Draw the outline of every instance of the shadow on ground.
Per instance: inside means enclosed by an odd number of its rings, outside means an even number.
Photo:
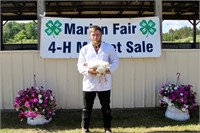
[[[112,127],[115,128],[131,128],[144,127],[148,128],[153,127],[177,126],[178,126],[194,124],[198,124],[199,122],[199,109],[197,106],[195,109],[190,112],[190,119],[186,121],[176,121],[169,119],[164,116],[166,108],[145,108],[123,109],[112,109],[113,120],[112,121]],[[53,118],[51,122],[47,124],[38,126],[31,126],[26,123],[26,119],[23,120],[25,121],[20,122],[18,118],[18,113],[14,110],[2,110],[1,113],[1,123],[2,129],[10,128],[19,129],[23,128],[24,129],[29,129],[36,128],[36,130],[41,130],[39,131],[45,130],[51,132],[56,132],[56,130],[61,130],[80,129],[81,115],[81,110],[57,110],[56,114]],[[101,111],[102,110],[96,109],[92,111],[91,124],[91,128],[102,128],[103,126]]]

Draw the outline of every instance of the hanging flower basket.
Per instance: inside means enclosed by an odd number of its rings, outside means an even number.
[[[165,115],[168,118],[175,120],[186,120],[190,118],[189,110],[193,109],[196,102],[195,100],[196,92],[193,91],[192,87],[193,86],[189,84],[187,85],[178,84],[180,73],[176,73],[179,74],[179,76],[177,77],[177,81],[176,85],[174,84],[167,84],[163,85],[159,93],[161,97],[160,102],[161,106],[167,107],[167,109]]]
[[[57,106],[55,97],[53,96],[52,91],[53,90],[45,89],[42,87],[35,87],[35,81],[34,82],[34,86],[33,86],[29,88],[20,90],[17,95],[14,101],[14,109],[16,109],[19,113],[18,117],[22,122],[24,118],[27,117],[27,123],[31,125],[39,125],[44,124],[50,122],[57,109],[56,106]],[[34,80],[35,80],[35,76],[34,75]]]
[[[44,115],[42,115],[38,114],[35,118],[29,117],[27,117],[27,122],[28,124],[33,126],[36,125],[42,125],[48,123],[53,119],[51,118],[47,120]]]
[[[188,110],[184,111],[183,111],[179,109],[174,106],[167,106],[167,111],[166,109],[165,115],[167,118],[179,121],[184,121],[189,119],[190,117],[189,111]]]

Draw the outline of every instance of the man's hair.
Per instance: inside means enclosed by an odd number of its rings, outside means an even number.
[[[100,27],[96,25],[92,25],[89,30],[89,34],[90,33],[93,31],[97,31],[97,30],[101,32],[102,34],[102,31]]]

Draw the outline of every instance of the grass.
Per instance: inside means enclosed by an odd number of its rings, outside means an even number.
[[[10,39],[10,41],[4,42],[5,45],[14,44],[37,44],[38,42],[38,40],[36,39],[24,39],[21,41],[16,42],[15,40]]]
[[[193,38],[194,37],[190,36],[189,37],[181,39],[176,40],[173,42],[180,43],[188,43],[186,42],[192,43],[193,42]],[[197,35],[196,37],[196,41],[197,43],[200,42],[200,35]]]
[[[164,115],[166,108],[146,108],[124,109],[113,109],[112,112],[113,117],[112,124],[112,128],[113,132],[123,133],[154,132],[192,132],[196,132],[200,131],[199,118],[199,108],[197,107],[190,112],[190,119],[186,121],[176,121],[166,118]],[[35,126],[31,126],[26,123],[26,118],[24,121],[20,122],[17,117],[17,112],[13,111],[1,111],[1,126],[0,133],[48,133],[52,132],[61,133],[81,133],[80,127],[81,117],[81,110],[58,110],[53,118],[51,122],[45,125]],[[97,109],[93,111],[91,121],[91,128],[90,128],[93,133],[99,133],[103,132],[103,127],[101,111]]]

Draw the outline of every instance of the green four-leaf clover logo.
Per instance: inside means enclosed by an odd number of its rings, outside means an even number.
[[[49,20],[46,24],[47,29],[46,27],[45,32],[46,32],[48,36],[53,35],[53,37],[55,38],[54,34],[55,36],[56,34],[56,36],[60,34],[59,33],[63,30],[61,29],[62,23],[57,20],[54,22],[51,20]]]
[[[148,35],[146,36],[147,38],[149,34],[153,35],[157,30],[154,28],[155,24],[155,22],[154,22],[151,20],[150,20],[147,22],[146,20],[142,20],[140,23],[141,29],[140,27],[140,31],[141,31],[143,35]]]

